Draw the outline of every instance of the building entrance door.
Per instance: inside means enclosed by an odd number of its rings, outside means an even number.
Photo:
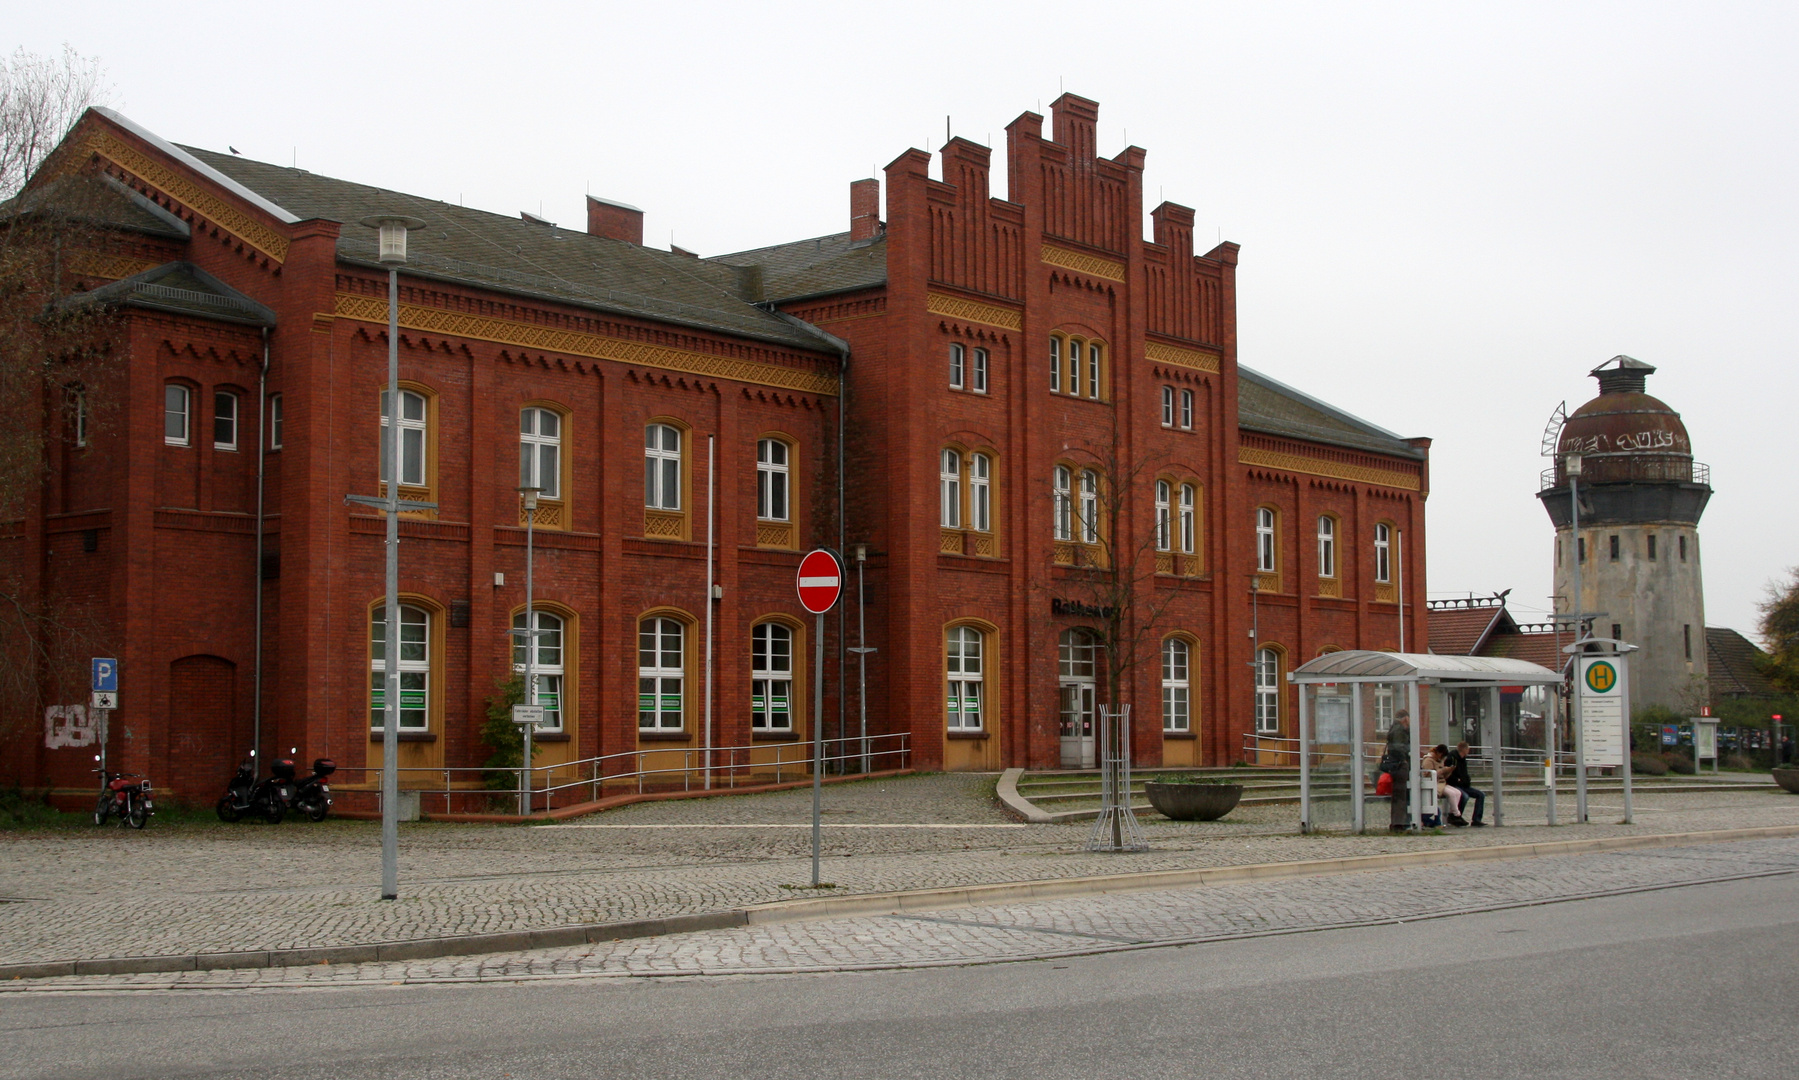
[[[1092,682],[1064,681],[1060,687],[1060,733],[1061,765],[1066,768],[1092,769],[1096,767],[1094,728],[1095,687]]]

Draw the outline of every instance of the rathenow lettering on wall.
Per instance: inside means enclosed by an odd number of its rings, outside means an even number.
[[[1052,598],[1051,609],[1053,615],[1062,616],[1069,616],[1110,620],[1117,613],[1113,606],[1099,606],[1071,600]]]

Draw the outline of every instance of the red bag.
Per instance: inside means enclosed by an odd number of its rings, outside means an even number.
[[[1378,779],[1375,788],[1375,794],[1378,796],[1390,796],[1393,791],[1393,778],[1391,773],[1383,772]]]

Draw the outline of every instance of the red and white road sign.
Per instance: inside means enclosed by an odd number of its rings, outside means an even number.
[[[827,549],[817,549],[810,552],[802,559],[797,576],[798,599],[809,613],[822,614],[830,610],[839,599],[842,589],[842,570],[837,558]]]

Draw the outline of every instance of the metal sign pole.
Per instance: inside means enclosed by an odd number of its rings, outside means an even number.
[[[1623,745],[1621,759],[1621,770],[1623,793],[1623,824],[1633,824],[1632,793],[1632,751],[1628,659],[1622,647],[1614,642],[1615,658],[1618,669],[1618,689],[1620,696],[1620,722],[1622,729]]]
[[[1571,722],[1574,728],[1576,765],[1576,822],[1583,824],[1588,823],[1588,792],[1586,754],[1586,726],[1584,712],[1584,674],[1580,660],[1583,654],[1577,651],[1572,655],[1572,665],[1574,692]]]
[[[401,415],[398,367],[398,311],[397,268],[389,268],[388,367],[388,425],[384,435],[387,446],[386,537],[385,565],[383,762],[381,779],[382,899],[397,900],[397,752],[399,716],[399,660],[398,543],[399,490],[402,473],[399,438]]]
[[[813,789],[811,830],[812,838],[812,888],[820,886],[821,797],[823,762],[822,748],[823,712],[822,713],[825,615],[821,612],[815,616],[814,667],[812,724],[813,742]]]

